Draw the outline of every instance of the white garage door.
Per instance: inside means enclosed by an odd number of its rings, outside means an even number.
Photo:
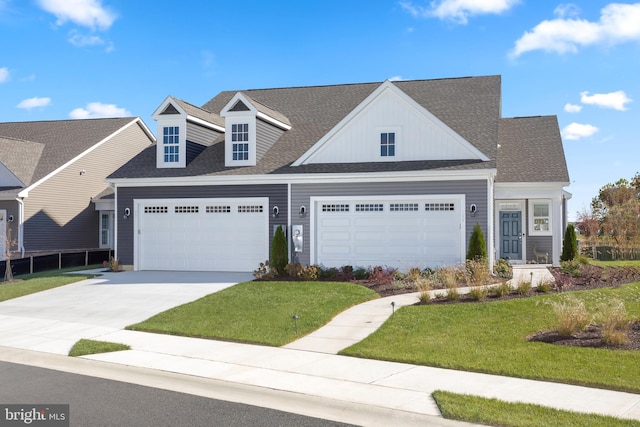
[[[381,265],[407,270],[412,267],[435,267],[456,264],[464,260],[464,196],[453,196],[445,198],[416,198],[400,200],[377,199],[357,200],[323,200],[315,202],[316,222],[316,259],[318,263],[330,267],[346,265],[365,267]]]
[[[251,198],[247,199],[175,199],[135,200],[136,255],[136,269],[143,270],[211,271],[254,271],[261,262],[269,258],[268,213],[268,198]]]

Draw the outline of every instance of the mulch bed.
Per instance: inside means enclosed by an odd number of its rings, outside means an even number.
[[[526,338],[530,341],[548,343],[550,344],[577,347],[587,347],[620,350],[640,350],[640,322],[635,321],[630,324],[628,336],[628,342],[619,346],[609,346],[603,343],[601,328],[598,324],[588,327],[586,331],[575,334],[569,337],[560,336],[555,330],[538,332]]]

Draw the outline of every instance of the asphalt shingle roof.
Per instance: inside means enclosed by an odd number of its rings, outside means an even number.
[[[536,117],[508,118],[499,120],[498,170],[495,182],[570,182],[560,133],[556,116],[538,116]]]
[[[187,114],[193,117],[215,124],[224,128],[225,124],[224,119],[218,115],[191,104],[183,100],[173,97],[172,97],[180,107],[184,109]]]
[[[111,118],[72,120],[0,123],[0,161],[5,165],[28,186],[34,183],[129,123],[138,118],[132,117],[124,118]]]
[[[290,167],[292,163],[301,156],[383,83],[371,83],[231,91],[223,91],[202,106],[204,110],[218,114],[238,91],[254,102],[271,110],[271,115],[277,113],[288,119],[291,126],[262,158],[256,166],[232,168],[224,167],[224,144],[216,143],[208,147],[185,168],[155,168],[155,146],[149,147],[109,177],[115,178],[171,177],[214,175],[236,175],[319,172],[334,173],[364,171],[391,171],[431,169],[446,170],[488,169],[496,167],[498,132],[498,122],[501,106],[501,76],[476,77],[392,82],[401,90],[433,114],[490,158],[488,162],[453,161],[449,162],[400,162],[361,164],[333,164]]]

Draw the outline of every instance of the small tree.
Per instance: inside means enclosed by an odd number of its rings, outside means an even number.
[[[5,241],[4,254],[5,252],[5,269],[4,282],[13,282],[13,273],[11,263],[12,251],[12,247],[17,243],[15,239],[12,238],[12,231],[11,227],[7,227],[7,235]]]
[[[278,274],[282,274],[285,272],[285,268],[288,263],[287,243],[284,232],[282,226],[278,226],[276,230],[272,241],[271,254],[271,258],[270,263],[271,269],[274,269]]]
[[[487,259],[487,253],[486,242],[481,228],[478,222],[474,228],[473,232],[470,239],[468,252],[467,253],[467,259],[470,260]]]
[[[575,229],[573,224],[569,224],[566,229],[563,242],[563,247],[561,257],[561,261],[570,261],[576,258],[578,253],[577,244],[576,234]]]

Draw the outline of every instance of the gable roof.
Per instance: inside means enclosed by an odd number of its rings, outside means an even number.
[[[379,168],[381,163],[367,165],[357,164],[335,164],[290,166],[359,105],[383,83],[369,83],[231,91],[223,91],[202,106],[204,110],[217,114],[239,93],[253,101],[256,108],[260,105],[270,110],[270,114],[278,114],[291,122],[291,129],[287,130],[255,166],[230,168],[224,166],[224,144],[214,144],[208,147],[184,168],[155,168],[155,147],[150,147],[110,176],[110,178],[176,177],[185,176],[273,174],[286,173],[292,174],[319,171],[326,173],[339,173]],[[491,169],[496,167],[498,124],[500,113],[501,76],[484,76],[430,80],[402,81],[393,82],[397,87],[466,140],[491,160],[484,162],[389,162],[384,165],[385,170],[422,170],[426,169],[445,170]]]
[[[111,118],[72,120],[0,123],[0,161],[8,168],[28,187],[114,133],[128,124],[139,119],[135,116],[125,118]]]
[[[173,97],[172,98],[188,115],[193,117],[219,126],[223,128],[225,124],[224,119],[217,114],[211,112],[199,107],[193,105],[183,100]]]
[[[499,126],[498,169],[495,182],[542,182],[569,183],[569,177],[560,133],[556,116],[538,116],[534,117],[525,117],[500,119]]]

